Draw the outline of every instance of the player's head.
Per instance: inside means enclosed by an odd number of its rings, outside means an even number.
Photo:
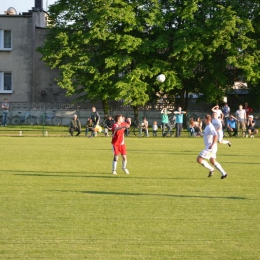
[[[123,122],[123,118],[122,114],[119,114],[115,116],[115,122],[119,123]]]
[[[208,114],[204,116],[204,123],[207,124],[211,123],[212,119],[211,115]]]
[[[215,120],[217,117],[218,117],[216,112],[213,112],[212,115]]]
[[[96,108],[94,107],[92,107],[92,112],[96,112]]]

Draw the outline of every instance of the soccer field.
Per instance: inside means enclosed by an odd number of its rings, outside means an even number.
[[[212,178],[207,177],[208,171],[196,162],[197,155],[204,148],[202,138],[126,138],[128,154],[128,168],[131,175],[125,175],[119,166],[115,177],[111,172],[112,152],[110,138],[30,137],[0,137],[1,144],[0,197],[0,259],[103,259],[107,260],[138,259],[200,259],[204,260],[215,259],[260,259],[259,239],[260,235],[260,169],[259,154],[260,138],[233,138],[231,149],[226,145],[219,145],[217,159],[230,176],[222,181],[220,173],[216,170]]]

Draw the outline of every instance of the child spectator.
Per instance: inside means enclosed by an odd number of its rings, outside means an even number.
[[[154,121],[153,124],[152,129],[154,138],[155,137],[157,136],[158,128],[157,121]]]

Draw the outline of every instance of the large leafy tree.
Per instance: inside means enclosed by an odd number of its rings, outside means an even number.
[[[46,63],[53,68],[59,68],[62,76],[57,80],[60,86],[67,89],[68,94],[76,94],[82,99],[98,99],[103,101],[105,106],[108,99],[123,99],[128,103],[136,107],[144,104],[155,97],[156,92],[172,93],[182,96],[182,107],[188,106],[184,99],[186,92],[203,93],[203,98],[209,102],[219,101],[236,80],[241,77],[248,82],[257,84],[259,77],[259,31],[257,24],[259,5],[257,1],[228,0],[230,1],[194,0],[185,1],[179,0],[105,0],[92,1],[86,0],[59,0],[50,7],[50,17],[52,24],[49,35],[44,45],[40,50]],[[155,77],[161,72],[166,73],[167,79],[162,85],[156,82]]]
[[[215,1],[209,0],[199,1],[196,0],[192,1],[178,1],[173,4],[174,12],[169,13],[169,20],[174,31],[173,49],[170,55],[175,58],[174,68],[182,84],[179,94],[183,97],[185,93],[189,92],[198,93],[203,93],[203,99],[209,102],[217,102],[221,101],[223,96],[231,89],[235,81],[242,79],[250,83],[258,81],[259,77],[259,48],[253,35],[255,35],[255,30],[253,22],[254,18],[253,13],[259,11],[259,4],[255,1]],[[172,1],[166,1],[166,6]],[[186,105],[183,98],[184,107]]]
[[[47,39],[43,47],[39,48],[47,65],[53,68],[59,68],[61,73],[60,77],[56,80],[61,87],[66,89],[69,95],[76,94],[82,99],[96,99],[101,100],[106,104],[107,99],[122,99],[134,106],[143,105],[150,99],[151,92],[156,92],[155,87],[160,88],[155,83],[155,75],[165,68],[165,62],[152,54],[157,54],[157,47],[153,45],[152,41],[156,36],[153,31],[154,24],[160,23],[160,10],[158,1],[142,1],[104,0],[94,1],[84,0],[80,1],[72,0],[59,0],[49,8],[50,14],[51,28]],[[175,75],[172,71],[168,71],[168,88],[175,86],[171,82],[175,80]]]

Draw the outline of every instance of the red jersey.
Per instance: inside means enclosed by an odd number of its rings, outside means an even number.
[[[124,145],[124,134],[125,128],[119,129],[121,130],[116,130],[116,131],[114,130],[118,127],[130,125],[127,122],[123,122],[120,124],[117,123],[113,124],[112,129],[112,142],[110,142],[114,145]]]

